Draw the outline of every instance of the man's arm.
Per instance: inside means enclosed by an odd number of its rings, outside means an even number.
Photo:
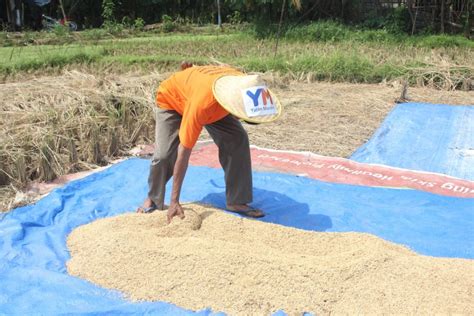
[[[168,223],[170,223],[173,217],[177,215],[182,219],[184,218],[184,213],[179,201],[182,185],[187,169],[192,149],[189,149],[180,144],[178,148],[177,160],[176,161],[173,172],[173,182],[170,206],[168,212]]]

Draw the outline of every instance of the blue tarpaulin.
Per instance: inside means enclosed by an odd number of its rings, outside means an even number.
[[[456,106],[421,103],[403,103],[394,108],[368,142],[354,152],[350,159],[360,162],[380,164],[408,169],[441,173],[464,179],[474,180],[474,105],[468,106]]]
[[[93,314],[166,314],[185,315],[194,313],[164,302],[133,303],[122,297],[120,293],[104,289],[67,274],[65,263],[69,258],[66,242],[67,235],[75,228],[99,218],[117,215],[131,211],[140,205],[146,194],[149,160],[130,159],[86,178],[72,182],[54,191],[35,204],[16,209],[6,214],[0,224],[0,314],[47,314],[70,313]],[[264,209],[268,214],[263,221],[309,230],[329,232],[366,232],[409,247],[422,254],[434,256],[474,258],[474,219],[473,213],[474,199],[447,197],[414,190],[391,189],[327,183],[302,177],[272,173],[254,173],[254,204]],[[225,190],[222,170],[203,167],[189,167],[181,196],[183,201],[200,201],[222,207],[225,203]],[[199,313],[206,316],[211,310],[203,310]]]

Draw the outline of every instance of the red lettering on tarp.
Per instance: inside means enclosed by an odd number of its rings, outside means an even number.
[[[303,176],[327,182],[357,185],[415,189],[437,194],[457,197],[474,198],[474,182],[441,174],[402,169],[380,165],[359,163],[348,159],[322,156],[306,152],[292,152],[264,149],[252,146],[251,150],[252,164],[254,170],[278,172]],[[197,144],[189,162],[193,165],[220,168],[218,157],[218,149],[213,143],[206,142]]]

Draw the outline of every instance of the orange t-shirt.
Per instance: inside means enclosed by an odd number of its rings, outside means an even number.
[[[159,107],[164,109],[173,110],[179,113],[182,117],[179,133],[179,138],[182,145],[187,148],[193,148],[202,130],[203,126],[213,123],[223,118],[229,114],[224,108],[220,106],[213,94],[212,87],[216,79],[223,75],[244,75],[235,69],[229,67],[217,66],[194,66],[176,73],[166,80],[161,83],[157,91],[156,98],[156,102]]]

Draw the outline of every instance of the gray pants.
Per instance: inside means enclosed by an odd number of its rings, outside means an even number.
[[[205,127],[219,149],[219,161],[225,172],[226,194],[226,200],[227,204],[244,204],[252,202],[252,180],[250,150],[248,136],[241,123],[230,114],[222,119]],[[179,143],[179,130],[181,122],[181,116],[176,111],[157,108],[155,111],[156,129],[155,138],[155,149],[148,180],[149,186],[149,191],[148,196],[154,203],[158,209],[164,209],[164,202],[165,188],[166,184],[172,176],[174,167],[177,157],[177,151]]]

